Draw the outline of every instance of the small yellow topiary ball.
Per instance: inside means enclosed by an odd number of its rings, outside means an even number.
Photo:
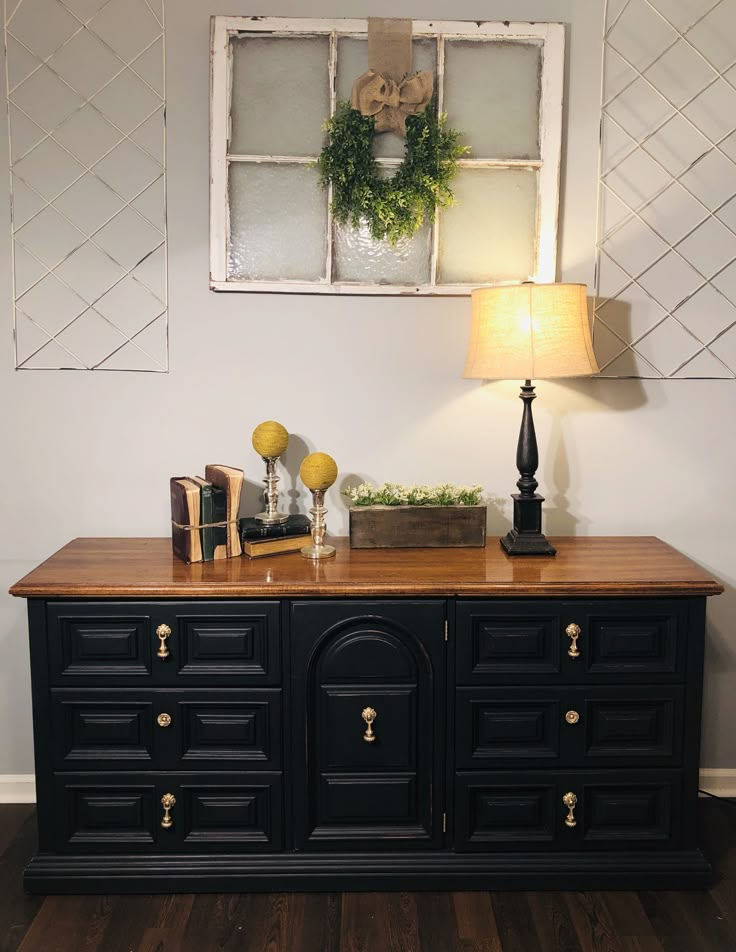
[[[327,490],[336,480],[338,473],[337,465],[332,457],[324,453],[317,452],[309,455],[302,461],[300,468],[300,476],[305,485],[311,490]]]
[[[287,447],[289,436],[288,432],[283,425],[275,421],[267,421],[258,425],[252,433],[252,444],[257,453],[262,457],[267,458],[280,457]]]

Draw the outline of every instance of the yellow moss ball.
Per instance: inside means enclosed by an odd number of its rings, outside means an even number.
[[[300,478],[310,490],[327,490],[336,480],[338,473],[337,465],[332,457],[320,452],[309,454],[302,462],[300,468]]]
[[[275,421],[267,421],[258,425],[252,433],[252,444],[257,453],[263,457],[278,457],[287,449],[289,436],[287,430],[279,423]]]

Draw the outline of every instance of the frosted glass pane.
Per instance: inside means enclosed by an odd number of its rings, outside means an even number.
[[[338,100],[350,100],[353,82],[368,69],[368,59],[367,38],[342,37],[338,41],[337,69],[336,78],[336,94]],[[436,73],[437,40],[414,38],[412,43],[413,51],[413,71],[428,70]],[[378,157],[403,157],[405,140],[394,133],[381,133],[374,138],[374,155]]]
[[[500,41],[456,41],[445,42],[445,75],[443,109],[447,113],[449,125],[462,133],[463,142],[471,146],[470,158],[539,158],[539,115],[541,60],[541,48],[535,44]]]
[[[430,279],[430,262],[432,227],[426,223],[412,239],[402,239],[394,248],[387,241],[376,241],[370,236],[367,227],[353,228],[348,225],[336,225],[334,231],[334,280],[341,281],[393,285],[419,285],[428,283]]]
[[[451,183],[458,204],[441,213],[439,227],[438,283],[476,284],[490,282],[528,279],[535,273],[535,258],[537,207],[537,172],[532,170],[508,169],[485,170],[461,169]]]
[[[322,124],[329,115],[329,75],[328,62],[329,42],[326,36],[301,37],[245,37],[232,39],[233,77],[231,108],[232,128],[230,154],[318,156],[323,144]]]
[[[315,281],[326,276],[326,233],[327,205],[326,194],[319,186],[316,170],[303,165],[283,165],[237,162],[230,165],[230,237],[228,251],[228,274],[230,278],[256,280],[294,280]]]

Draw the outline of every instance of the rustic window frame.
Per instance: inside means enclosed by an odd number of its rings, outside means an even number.
[[[229,202],[228,169],[231,161],[264,161],[264,156],[229,155],[228,148],[230,132],[230,98],[232,78],[231,37],[246,32],[285,36],[327,34],[329,38],[330,114],[334,114],[336,102],[335,81],[338,37],[367,35],[367,19],[336,19],[214,16],[211,21],[210,215],[210,288],[215,291],[382,295],[467,295],[476,284],[436,284],[439,226],[434,226],[430,283],[422,285],[370,284],[337,281],[332,278],[333,231],[329,197],[327,205],[327,265],[326,278],[308,282],[293,280],[267,281],[228,278]],[[536,246],[536,273],[530,277],[537,282],[553,282],[556,277],[559,188],[561,155],[564,54],[564,25],[555,23],[435,21],[413,21],[413,36],[435,37],[438,42],[439,109],[443,99],[444,39],[525,40],[540,43],[542,65],[539,127],[540,159],[497,160],[463,159],[459,165],[469,168],[525,168],[538,170]],[[268,161],[308,162],[313,159],[269,155]],[[402,159],[378,159],[380,165],[397,166]]]

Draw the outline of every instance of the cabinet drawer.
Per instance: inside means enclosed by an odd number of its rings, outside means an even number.
[[[456,745],[457,766],[461,768],[490,768],[517,766],[527,761],[529,766],[541,760],[568,766],[630,766],[645,760],[648,766],[679,766],[682,754],[683,690],[680,686],[630,686],[626,688],[593,685],[589,687],[536,688],[532,691],[515,688],[457,688]]]
[[[253,774],[238,776],[223,774],[109,774],[80,773],[54,775],[55,848],[64,852],[117,853],[199,851],[271,852],[281,849],[283,844],[282,787],[280,774]],[[165,811],[161,801],[165,794],[173,794],[175,802],[169,811],[171,825],[164,829]]]
[[[650,683],[678,682],[683,680],[687,623],[687,602],[670,599],[612,599],[592,601],[459,601],[457,607],[457,681],[462,684],[548,683],[550,679],[565,682],[602,683],[606,681]],[[576,640],[572,638],[570,625],[580,632]]]
[[[492,772],[458,773],[456,784],[456,817],[455,848],[459,851],[515,850],[589,850],[654,848],[663,849],[679,846],[682,775],[680,770],[642,771],[571,771]],[[562,800],[570,792],[578,799],[572,810],[571,827],[566,822],[570,817],[570,809]]]
[[[325,770],[344,768],[377,770],[386,769],[414,770],[416,760],[415,745],[417,696],[415,686],[371,689],[329,686],[321,689],[321,723],[325,724],[324,741],[319,751],[321,768]],[[361,713],[370,707],[376,715],[371,727],[373,741],[366,741],[367,725]]]
[[[60,686],[89,684],[92,680],[110,685],[126,686],[130,684],[179,685],[211,682],[214,677],[218,685],[229,686],[279,684],[281,677],[281,662],[278,602],[112,603],[64,603],[50,603],[46,611],[51,683]],[[156,632],[163,624],[171,633],[161,641]]]
[[[224,689],[217,691],[160,689],[151,691],[116,689],[107,691],[76,689],[53,689],[51,730],[54,768],[59,769],[184,769],[247,769],[268,770],[281,768],[281,691],[276,689]]]

